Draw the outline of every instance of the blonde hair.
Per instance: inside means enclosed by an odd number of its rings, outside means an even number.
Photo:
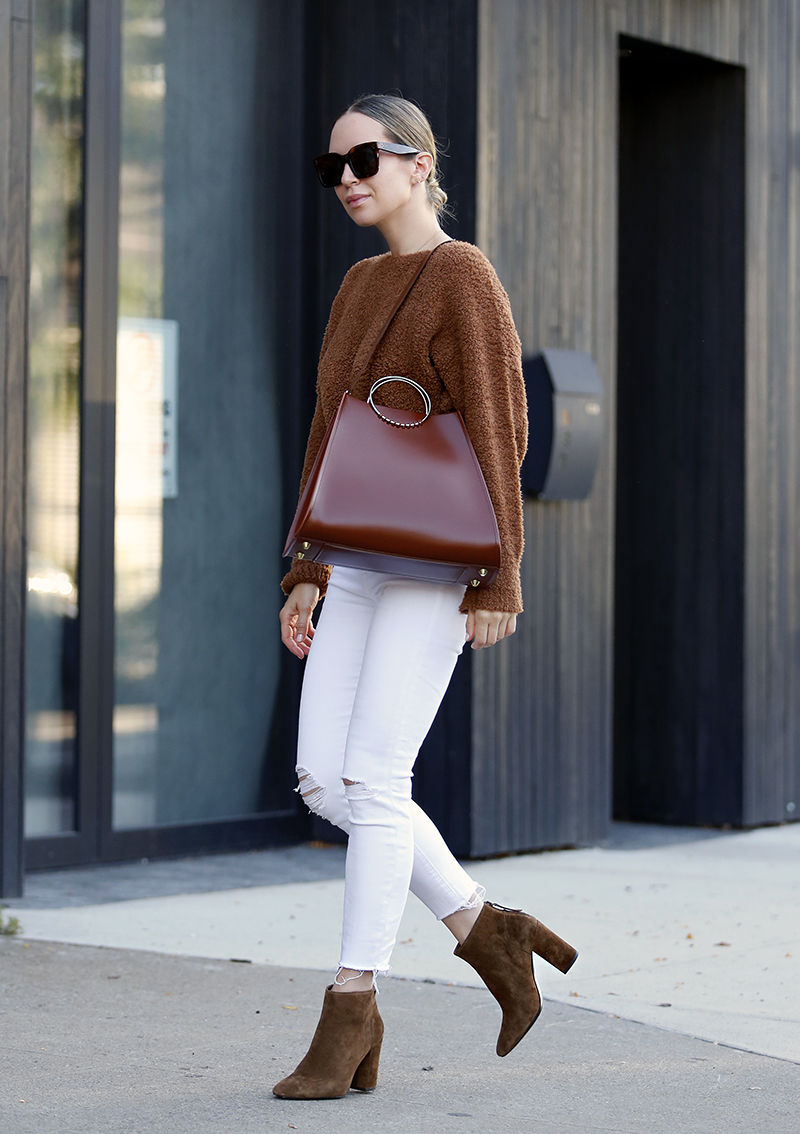
[[[440,185],[440,172],[435,138],[428,118],[416,104],[399,96],[389,95],[367,94],[356,99],[344,113],[361,113],[381,124],[393,142],[432,154],[433,163],[425,183],[427,198],[439,218],[451,213],[447,206],[447,195]]]

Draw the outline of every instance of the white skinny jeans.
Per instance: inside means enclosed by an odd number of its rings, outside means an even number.
[[[348,832],[341,968],[386,973],[409,889],[440,919],[478,903],[480,890],[455,859],[435,826],[411,797],[411,775],[416,756],[442,700],[466,637],[466,616],[458,611],[464,590],[458,586],[411,581],[387,574],[336,567],[333,571],[305,669],[300,712],[297,772],[302,781],[298,788],[310,809]]]

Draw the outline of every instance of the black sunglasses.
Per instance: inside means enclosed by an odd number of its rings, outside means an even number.
[[[355,177],[361,180],[375,175],[379,168],[379,152],[383,151],[398,155],[411,155],[423,152],[415,148],[388,142],[366,142],[354,146],[347,154],[331,153],[321,155],[313,160],[321,185],[327,189],[340,185],[346,164],[349,165]]]

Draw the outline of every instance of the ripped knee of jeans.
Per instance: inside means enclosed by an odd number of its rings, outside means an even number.
[[[345,793],[349,801],[354,802],[371,799],[375,794],[375,789],[370,787],[364,781],[354,781],[343,779]]]
[[[296,770],[299,781],[298,786],[293,790],[301,795],[309,810],[324,817],[324,811],[326,799],[326,788],[316,782],[306,768],[297,765]]]

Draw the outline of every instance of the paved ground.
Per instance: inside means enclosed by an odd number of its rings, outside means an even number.
[[[543,992],[549,998],[800,1063],[800,824],[741,833],[700,832],[616,825],[610,846],[475,862],[469,868],[494,901],[532,911],[578,947],[582,956],[567,978],[542,963],[537,969]],[[310,847],[254,854],[113,867],[31,876],[25,901],[14,908],[29,940],[37,939],[291,966],[329,971],[338,957],[344,854],[340,847]],[[452,938],[414,898],[409,900],[392,961],[395,976],[481,985],[473,970],[452,955]]]
[[[320,975],[310,971],[81,946],[49,945],[10,938],[0,942],[3,990],[0,1024],[0,1127],[4,1134],[161,1134],[245,1134],[296,1129],[310,1134],[354,1134],[393,1131],[415,1134],[522,1132],[540,1134],[689,1134],[797,1134],[800,1069],[791,1063],[746,1053],[578,1008],[549,1003],[531,1034],[503,1061],[493,1054],[499,1011],[485,990],[392,979],[384,981],[379,1003],[387,1028],[378,1090],[366,1096],[351,1092],[344,1100],[300,1103],[273,1099],[270,1087],[299,1061],[317,1019],[321,998]]]
[[[581,959],[566,978],[540,962],[536,971],[548,1002],[532,1034],[504,1061],[494,1056],[499,1010],[467,966],[452,956],[452,939],[414,899],[409,902],[393,960],[395,977],[383,979],[380,1004],[387,1026],[379,1091],[334,1102],[299,1104],[272,1100],[270,1087],[299,1061],[317,1019],[327,972],[335,960],[342,891],[343,850],[323,846],[32,875],[23,902],[13,903],[25,936],[0,940],[0,1129],[5,1134],[69,1134],[73,1131],[234,1131],[298,1129],[313,1132],[496,1130],[602,1132],[797,1134],[800,1129],[800,825],[726,834],[617,825],[606,847],[471,863],[470,871],[496,901],[530,909],[580,947]]]

